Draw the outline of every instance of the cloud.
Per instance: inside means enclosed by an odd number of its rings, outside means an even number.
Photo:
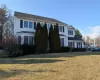
[[[99,36],[100,36],[100,26],[96,26],[92,27],[90,27],[89,26],[90,34],[87,35],[91,37],[91,38],[95,38]]]
[[[93,27],[88,27],[81,29],[79,29],[83,36],[90,36],[91,38],[95,38],[99,36],[100,36],[100,26],[91,26]]]

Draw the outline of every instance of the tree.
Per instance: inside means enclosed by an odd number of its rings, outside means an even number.
[[[37,23],[37,26],[34,38],[35,40],[36,51],[39,52],[41,51],[41,41],[42,43],[41,38],[42,40],[41,35],[41,31],[42,27],[41,27],[40,23]]]
[[[42,29],[42,34],[41,32],[42,38],[42,43],[44,50],[45,53],[47,51],[48,43],[48,33],[47,28],[47,24],[45,23]]]
[[[53,45],[54,39],[53,30],[53,26],[51,24],[49,32],[49,44],[50,52],[53,52],[54,50],[54,43]]]
[[[8,39],[12,39],[14,37],[13,32],[14,25],[13,22],[13,18],[11,13],[11,9],[10,11],[4,3],[2,6],[1,4],[0,11],[0,25],[1,23],[0,28],[0,43],[2,43],[2,38],[3,40],[4,41],[8,41]]]
[[[54,44],[53,42],[54,46],[54,51],[56,52],[60,52],[61,48],[60,40],[58,28],[58,24],[57,23],[54,27],[54,36],[53,34],[54,38]]]
[[[80,36],[82,39],[82,35],[78,29],[75,30],[75,35]]]

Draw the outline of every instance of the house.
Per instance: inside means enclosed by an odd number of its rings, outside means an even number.
[[[30,14],[19,12],[15,12],[14,15],[14,35],[15,35],[17,39],[17,43],[20,44],[34,44],[34,37],[36,29],[37,22],[41,22],[40,23],[42,27],[46,21],[47,25],[48,32],[51,24],[53,25],[53,26],[57,23],[59,27],[59,32],[61,44],[61,46],[65,46],[65,47],[69,46],[75,48],[84,48],[84,42],[80,37],[75,35],[75,29],[71,26],[58,20],[51,18],[44,17]]]

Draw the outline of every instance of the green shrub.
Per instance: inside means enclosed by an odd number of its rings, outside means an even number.
[[[30,45],[24,44],[20,46],[22,51],[23,51],[23,55],[32,54],[34,54],[35,50],[35,46],[34,45]]]
[[[5,49],[5,53],[6,52],[8,57],[13,57],[22,56],[23,54],[22,50],[21,50],[20,46],[16,45],[11,45]]]
[[[70,49],[72,48],[68,47],[61,47],[61,52],[70,52]]]
[[[81,52],[86,51],[86,48],[74,48],[70,51],[75,52]]]

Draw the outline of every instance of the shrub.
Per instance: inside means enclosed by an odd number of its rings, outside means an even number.
[[[23,55],[30,54],[34,54],[35,50],[35,46],[34,45],[30,45],[24,44],[20,46],[22,47],[21,48],[23,52]]]
[[[70,51],[75,52],[79,52],[86,51],[86,48],[74,48]]]
[[[70,49],[72,48],[68,47],[61,47],[61,52],[70,52]]]
[[[20,46],[16,45],[11,45],[5,49],[5,53],[6,52],[8,57],[15,57],[23,55],[23,53],[21,49],[20,50]]]

